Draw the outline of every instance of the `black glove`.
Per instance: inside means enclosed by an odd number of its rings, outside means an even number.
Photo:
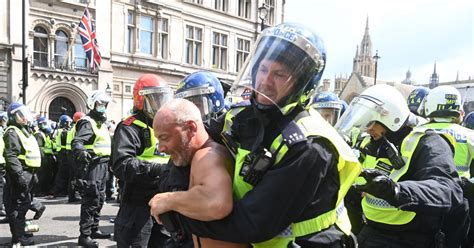
[[[16,181],[17,185],[20,190],[26,190],[28,187],[28,182],[25,177],[24,178],[23,172],[21,172],[17,174]]]
[[[76,160],[77,161],[81,163],[88,163],[90,162],[92,157],[89,152],[88,153],[85,149],[84,151],[82,151],[77,155]]]
[[[362,185],[353,185],[354,189],[360,192],[365,192],[370,194],[378,198],[383,199],[392,205],[398,199],[398,195],[400,190],[398,184],[385,174],[379,170],[375,169],[366,169],[361,172],[361,176],[363,176],[367,183]]]
[[[466,198],[471,200],[474,199],[474,182],[473,182],[468,179],[469,178],[461,177],[461,185],[463,190],[463,194]]]

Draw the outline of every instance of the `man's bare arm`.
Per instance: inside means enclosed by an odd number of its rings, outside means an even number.
[[[199,220],[208,221],[220,219],[228,215],[232,210],[233,203],[232,192],[232,181],[227,168],[233,164],[226,148],[214,142],[212,146],[197,151],[193,158],[191,168],[190,187],[188,191],[180,191],[157,194],[150,202],[151,206],[157,203],[159,207],[152,210],[154,215],[160,214],[171,210],[176,211],[188,217]],[[154,199],[157,202],[153,203]]]

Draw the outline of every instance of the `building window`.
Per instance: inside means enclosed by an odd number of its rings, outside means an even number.
[[[139,38],[140,42],[140,51],[141,53],[150,54],[151,56],[153,49],[152,50],[153,41],[153,28],[154,30],[153,18],[149,16],[140,16],[140,25],[139,23],[140,34]]]
[[[270,25],[274,25],[275,23],[275,0],[265,0],[265,4],[267,5],[268,9],[267,23]]]
[[[249,19],[250,17],[251,0],[238,0],[238,16]]]
[[[197,27],[187,25],[186,28],[186,48],[185,53],[186,63],[196,65],[201,65],[202,57],[202,29]]]
[[[131,86],[129,85],[125,85],[125,93],[131,93]]]
[[[133,46],[134,48],[135,26],[134,19],[134,15],[132,11],[128,11],[128,15],[127,20],[128,18],[127,25],[127,41],[126,39],[127,45],[127,50],[129,53],[133,53],[134,51]]]
[[[237,42],[236,61],[236,72],[240,72],[239,71],[247,58],[250,52],[250,41],[248,40],[237,38]]]
[[[169,54],[168,47],[168,39],[169,35],[168,30],[168,19],[164,18],[161,18],[160,21],[158,33],[159,45],[160,45],[159,50],[159,57],[166,59],[168,58],[168,52]]]
[[[212,53],[212,67],[217,69],[226,70],[227,68],[227,35],[221,33],[215,32],[213,32]]]
[[[63,31],[62,30],[58,30],[57,32],[56,30],[55,49],[55,53],[54,58],[55,64],[55,68],[62,68],[60,69],[67,67],[68,53],[68,38],[67,34]]]
[[[87,70],[87,61],[86,54],[84,50],[81,38],[79,34],[77,34],[75,38],[74,51],[74,69],[79,70]]]
[[[48,67],[48,37],[47,33],[45,29],[41,27],[35,27],[34,30],[33,51],[33,65],[35,66],[44,67]]]
[[[192,0],[190,1],[197,4],[201,4],[202,5],[203,4],[203,0]]]
[[[215,9],[219,11],[227,12],[228,10],[228,0],[214,0],[214,9]]]

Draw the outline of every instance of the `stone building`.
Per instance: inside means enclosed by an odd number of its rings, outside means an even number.
[[[76,111],[87,112],[86,103],[87,95],[94,89],[106,90],[113,98],[107,111],[109,118],[118,121],[132,110],[132,91],[135,80],[143,73],[154,73],[160,75],[175,88],[181,79],[190,73],[199,70],[210,70],[225,84],[231,84],[250,52],[250,48],[260,31],[261,20],[258,16],[258,8],[265,6],[269,13],[264,21],[266,26],[281,23],[283,19],[284,0],[105,0],[29,0],[25,9],[26,13],[27,56],[29,63],[28,77],[29,81],[26,90],[26,102],[32,111],[43,114],[55,121],[63,112],[71,115]],[[22,1],[16,0],[0,1],[0,107],[4,107],[8,102],[23,101],[21,96],[22,66],[22,41],[21,22]],[[88,65],[81,42],[76,30],[86,5],[95,21],[97,38],[102,58],[102,63],[97,73],[93,73]]]

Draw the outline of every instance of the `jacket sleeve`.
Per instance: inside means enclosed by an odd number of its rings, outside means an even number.
[[[429,133],[420,139],[420,141],[414,153],[409,170],[406,175],[411,175],[399,183],[400,187],[400,193],[395,205],[404,210],[415,211],[419,211],[425,214],[440,214],[447,213],[453,204],[460,204],[463,199],[462,190],[459,184],[459,178],[454,165],[452,150],[445,140],[438,135],[433,133]]]
[[[143,148],[140,130],[133,125],[127,126],[120,122],[114,133],[114,142],[112,145],[112,169],[115,175],[121,180],[131,183],[143,180],[142,182],[150,181],[153,179],[147,174],[150,172],[150,168],[154,166],[160,166],[160,164],[140,160],[136,157],[143,152]]]
[[[315,216],[314,211],[308,217],[304,212],[309,208],[318,209],[321,213],[328,210],[320,207],[322,199],[316,199],[314,195],[322,195],[320,187],[323,180],[328,179],[332,185],[337,190],[339,183],[338,179],[332,180],[330,167],[335,167],[334,157],[327,147],[315,142],[311,143],[300,143],[290,148],[285,157],[278,165],[274,165],[264,176],[260,182],[240,200],[235,202],[231,214],[221,220],[206,222],[201,222],[180,216],[191,232],[199,236],[233,242],[246,243],[252,243],[264,241],[276,236],[291,224]],[[331,203],[326,205],[335,204],[336,198],[330,199]]]
[[[91,123],[85,119],[81,119],[76,125],[76,134],[72,142],[71,146],[72,152],[73,150],[74,157],[77,157],[79,153],[87,149],[84,146],[89,140],[93,138],[95,134],[94,134]]]
[[[4,154],[5,159],[6,163],[6,171],[12,175],[18,175],[18,174],[23,172],[23,169],[22,164],[18,158],[19,154],[20,154],[22,149],[18,134],[12,129],[8,129],[10,130],[7,130],[3,137],[5,145]]]

